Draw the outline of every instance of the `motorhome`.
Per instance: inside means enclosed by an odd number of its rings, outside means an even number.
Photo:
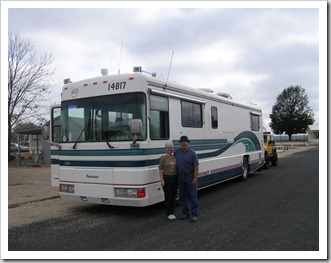
[[[61,105],[51,107],[51,158],[52,186],[59,187],[60,197],[67,200],[124,206],[146,206],[164,201],[164,196],[160,181],[158,169],[159,159],[165,152],[165,145],[167,141],[173,142],[175,149],[180,147],[179,138],[183,135],[189,136],[190,146],[198,155],[200,166],[198,178],[198,189],[203,188],[238,177],[246,180],[249,173],[264,166],[262,111],[258,106],[234,101],[229,94],[215,93],[209,89],[198,89],[163,80],[145,73],[138,67],[130,74],[107,75],[104,70],[102,76],[75,82],[66,79],[62,92]]]

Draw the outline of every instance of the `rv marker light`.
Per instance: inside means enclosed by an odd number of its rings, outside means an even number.
[[[145,190],[146,189],[138,189],[137,192],[137,197],[140,198],[145,198],[146,197]]]

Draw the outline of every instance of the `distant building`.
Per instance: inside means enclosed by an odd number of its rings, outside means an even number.
[[[306,134],[292,134],[291,139],[291,141],[308,141],[308,135]],[[287,134],[283,134],[279,135],[280,134],[275,134],[274,136],[274,140],[277,142],[285,141],[289,141],[289,136]]]
[[[307,129],[308,135],[308,142],[313,143],[319,143],[319,125],[309,125]]]

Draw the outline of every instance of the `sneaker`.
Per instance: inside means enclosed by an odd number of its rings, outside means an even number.
[[[176,218],[176,216],[172,214],[167,217],[169,220],[175,220]]]
[[[184,214],[181,216],[180,215],[180,220],[185,220],[190,218],[190,215]]]
[[[192,222],[196,222],[197,221],[197,217],[193,215],[192,214],[190,221]]]

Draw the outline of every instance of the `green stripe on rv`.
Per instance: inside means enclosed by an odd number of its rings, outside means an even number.
[[[233,145],[234,146],[240,143],[244,144],[246,148],[246,152],[254,151],[256,150],[255,146],[252,141],[246,138],[242,138],[244,139],[241,139],[235,142]]]

